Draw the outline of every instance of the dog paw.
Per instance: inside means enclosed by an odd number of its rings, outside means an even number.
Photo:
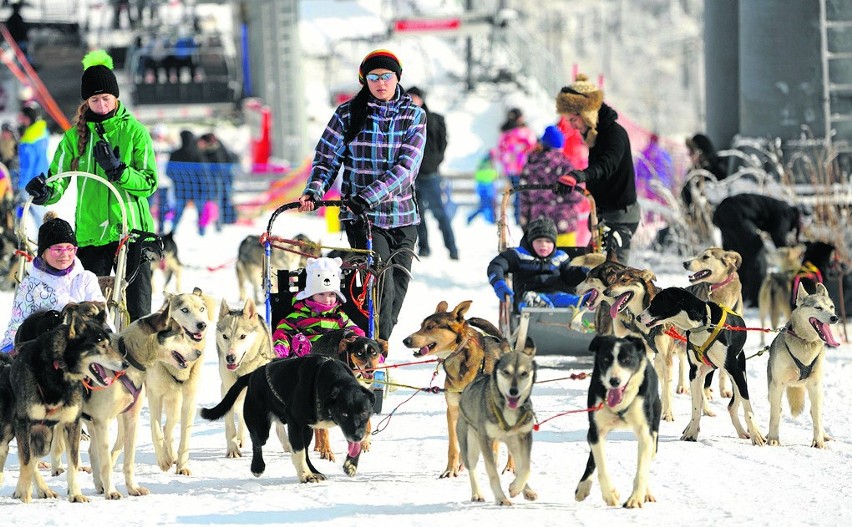
[[[351,477],[356,475],[357,471],[357,463],[355,463],[348,458],[343,465],[343,469],[344,473]]]
[[[763,446],[766,444],[766,440],[763,435],[758,432],[755,432],[751,434],[751,441],[753,445],[758,446]]]
[[[619,505],[620,501],[620,497],[618,491],[614,489],[610,490],[612,491],[606,492],[602,492],[603,499],[607,505],[611,506],[615,506]]]
[[[326,480],[326,478],[323,474],[317,473],[311,473],[303,475],[302,483],[318,483]]]
[[[230,445],[226,453],[226,458],[233,459],[243,457],[239,446],[235,445]]]
[[[513,504],[509,499],[504,496],[503,498],[496,500],[498,505],[503,506],[512,506]]]
[[[667,412],[666,414],[662,416],[663,421],[672,422],[674,421],[674,417],[672,413],[671,412]]]
[[[68,501],[72,503],[88,503],[89,499],[85,496],[81,494],[76,494],[78,495],[71,495],[68,497]]]
[[[121,493],[116,490],[114,490],[107,493],[105,493],[105,498],[108,500],[119,500],[123,498],[124,497]]]
[[[55,477],[56,476],[58,476],[64,473],[65,471],[65,469],[61,467],[58,468],[51,471],[51,475]]]
[[[484,502],[485,500],[486,499],[482,496],[478,494],[473,494],[471,498],[471,502]]]
[[[585,500],[590,494],[592,484],[591,480],[580,481],[575,492],[575,500],[579,502]]]
[[[92,470],[91,466],[79,466],[78,470],[87,474],[92,474]]]
[[[689,394],[689,391],[688,387],[684,386],[677,386],[676,390],[676,394],[687,395]]]
[[[514,460],[510,457],[507,462],[507,463],[502,472],[502,474],[507,474],[505,473],[510,472],[514,474],[516,473],[516,469],[515,467]]]
[[[457,477],[459,473],[460,469],[461,468],[455,467],[457,468],[450,468],[448,467],[439,477],[439,479],[441,479],[453,477]]]
[[[631,495],[628,499],[623,505],[624,508],[642,508],[644,503],[644,499],[633,495]]]
[[[31,503],[32,497],[30,492],[21,492],[16,489],[12,496],[13,498],[18,499],[23,503]]]
[[[710,407],[705,406],[702,412],[704,416],[712,417],[716,417],[716,413],[709,408]]]
[[[165,459],[158,459],[158,465],[161,470],[161,471],[166,472],[170,469],[173,464],[174,466],[174,461],[171,459],[167,459],[163,458]]]
[[[325,449],[327,450],[323,450],[319,451],[319,455],[320,459],[328,460],[329,461],[333,462],[336,460],[334,455],[332,451],[329,449]]]
[[[704,391],[704,395],[706,400],[711,400],[715,397],[713,397],[713,392],[712,388],[705,388]]]
[[[819,449],[824,449],[826,445],[825,444],[825,440],[814,439],[811,444],[811,447]]]
[[[693,442],[697,441],[697,438],[699,430],[689,427],[685,429],[680,439],[683,441],[689,441]]]
[[[361,450],[364,452],[369,452],[371,445],[371,440],[369,439],[364,439],[361,443]]]
[[[175,472],[175,474],[180,475],[187,476],[191,476],[191,470],[186,466],[182,467],[178,467]]]
[[[767,445],[770,446],[780,446],[781,444],[779,438],[777,437],[768,436],[767,439]]]
[[[732,397],[733,397],[733,392],[729,389],[723,389],[725,390],[720,390],[721,396],[722,398],[726,398],[728,399]]]
[[[55,492],[49,488],[43,489],[38,489],[38,497],[45,499],[54,499],[59,497],[59,494]]]
[[[145,487],[137,486],[135,487],[128,487],[128,491],[129,495],[134,496],[142,496],[149,495],[151,491]]]
[[[529,501],[533,501],[537,500],[538,496],[536,492],[528,486],[526,486],[523,491],[523,496],[525,500]]]

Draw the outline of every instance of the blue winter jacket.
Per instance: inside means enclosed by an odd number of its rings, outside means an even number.
[[[24,194],[26,185],[35,177],[42,173],[47,173],[49,166],[49,162],[47,154],[49,138],[46,121],[40,119],[26,128],[18,145],[19,159],[19,171],[18,190]]]

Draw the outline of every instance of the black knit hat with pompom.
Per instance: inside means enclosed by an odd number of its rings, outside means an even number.
[[[74,231],[68,222],[58,217],[51,211],[46,214],[44,222],[39,229],[38,234],[38,256],[42,256],[45,251],[54,244],[67,243],[78,247],[78,243]]]

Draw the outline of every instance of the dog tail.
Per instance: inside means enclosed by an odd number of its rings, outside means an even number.
[[[479,330],[485,334],[499,339],[503,337],[501,331],[488,320],[477,317],[472,317],[466,320],[469,325]]]
[[[805,393],[805,388],[802,386],[789,386],[786,391],[791,413],[794,417],[800,415],[804,409]]]
[[[251,373],[239,377],[234,385],[229,390],[221,401],[214,408],[201,408],[200,413],[201,417],[208,420],[217,420],[221,418],[231,409],[240,393],[248,386]]]

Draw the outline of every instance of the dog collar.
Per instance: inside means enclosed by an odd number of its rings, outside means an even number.
[[[118,343],[119,352],[123,357],[131,366],[140,371],[144,372],[146,371],[146,367],[137,361],[132,355],[127,348],[124,338],[120,336]]]
[[[710,284],[709,289],[711,294],[717,290],[731,283],[736,275],[736,272],[730,274],[721,282],[714,284]]]

